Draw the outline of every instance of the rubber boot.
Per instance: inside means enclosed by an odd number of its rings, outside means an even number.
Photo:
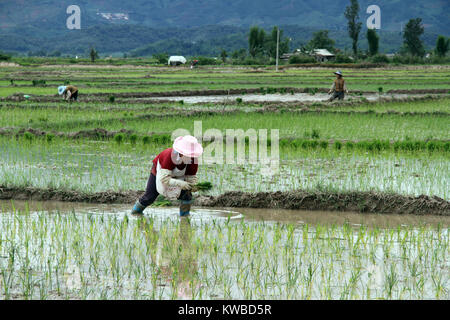
[[[190,215],[190,211],[191,205],[193,201],[191,200],[181,200],[180,211],[180,215],[181,217],[188,216]]]
[[[180,206],[180,217],[189,216],[191,207],[192,202],[193,204],[192,195],[190,191],[188,191],[182,190],[182,191],[178,199],[179,199],[181,203]]]
[[[146,207],[142,206],[139,201],[136,201],[136,202],[133,207],[131,213],[132,214],[143,214],[143,212]]]

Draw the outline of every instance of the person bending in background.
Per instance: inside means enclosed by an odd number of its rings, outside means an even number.
[[[328,94],[333,94],[331,98],[327,101],[332,101],[337,98],[340,100],[343,100],[345,96],[344,92],[348,93],[348,91],[345,84],[345,80],[343,78],[341,71],[338,71],[334,73],[336,75],[336,79],[335,79],[331,88]]]
[[[64,99],[68,101],[74,100],[72,101],[77,101],[78,95],[78,88],[74,86],[70,85],[66,86],[62,86],[58,87],[58,91],[59,95],[63,95]]]
[[[160,194],[171,200],[176,199],[181,200],[180,211],[180,216],[189,216],[192,200],[191,188],[198,183],[197,176],[198,164],[196,160],[203,153],[203,149],[195,137],[187,135],[179,137],[174,141],[173,147],[163,151],[153,160],[153,164],[150,176],[148,180],[145,194],[137,200],[131,212],[133,214],[143,214],[144,209],[153,203]]]

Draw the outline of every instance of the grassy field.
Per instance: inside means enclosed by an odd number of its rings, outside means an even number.
[[[4,67],[0,72],[1,97],[19,92],[36,95],[52,95],[57,93],[55,87],[68,81],[77,86],[85,93],[156,92],[190,90],[259,88],[263,87],[276,88],[288,87],[299,88],[329,88],[334,78],[334,69],[319,68],[303,69],[287,69],[280,73],[275,73],[272,68],[264,68],[257,70],[250,68],[222,68],[202,67],[198,69],[136,66],[109,67],[100,65],[96,67],[69,65],[62,68],[58,66],[47,65],[30,67]],[[385,91],[396,89],[447,89],[450,85],[448,74],[448,68],[408,69],[396,68],[390,69],[343,69],[348,88],[354,90],[378,92],[380,86]],[[46,85],[33,86],[32,80],[44,80]],[[11,87],[11,79],[15,85]]]

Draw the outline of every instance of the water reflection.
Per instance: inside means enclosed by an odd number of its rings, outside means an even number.
[[[192,244],[192,237],[193,233],[190,217],[179,217],[179,224],[169,232],[174,232],[169,236],[161,234],[161,231],[158,231],[153,228],[152,218],[145,216],[140,216],[140,227],[145,234],[146,240],[151,248],[157,248],[157,250],[150,250],[151,259],[157,266],[161,281],[160,286],[170,286],[173,291],[173,298],[178,299],[192,299],[195,291],[199,289],[200,285],[197,280],[198,264],[196,251]]]

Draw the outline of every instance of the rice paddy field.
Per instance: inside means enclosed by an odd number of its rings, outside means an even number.
[[[342,69],[350,92],[343,102],[328,103],[326,91],[332,85],[334,68],[285,68],[277,73],[270,67],[201,67],[196,69],[147,66],[71,65],[0,66],[0,290],[0,299],[449,299],[450,131],[450,66]],[[130,215],[131,205],[145,188],[153,158],[172,143],[172,133],[182,128],[194,135],[200,126],[201,134],[241,129],[246,133],[268,131],[267,153],[280,155],[277,167],[268,169],[263,163],[248,161],[263,149],[260,144],[255,152],[245,139],[244,158],[223,163],[229,151],[234,154],[239,146],[200,161],[198,180],[211,182],[213,188],[195,195],[199,200],[189,219],[179,219],[177,204],[147,207],[143,218]],[[77,86],[80,90],[77,102],[69,103],[57,95],[57,87],[66,83]],[[263,197],[281,197],[269,205],[255,200],[264,191]],[[226,199],[213,207],[203,205],[201,199]],[[337,196],[353,204],[337,206],[331,199]],[[217,143],[204,140],[205,150]],[[320,211],[328,201],[327,212]]]

